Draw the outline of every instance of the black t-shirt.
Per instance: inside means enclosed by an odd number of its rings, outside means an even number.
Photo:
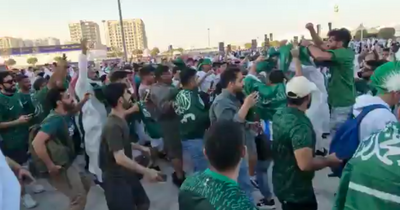
[[[132,174],[132,172],[116,163],[113,153],[124,149],[125,154],[128,158],[132,159],[132,149],[130,135],[130,130],[128,124],[126,120],[114,115],[110,115],[102,131],[99,157],[99,161],[100,167],[105,175],[106,176],[117,176],[119,177],[124,176],[128,176]]]

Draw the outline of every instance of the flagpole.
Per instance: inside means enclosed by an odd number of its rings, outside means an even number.
[[[128,59],[126,46],[124,30],[122,14],[121,5],[120,0],[118,0],[118,4],[119,14],[120,23],[122,39],[124,54],[124,60],[127,61]]]

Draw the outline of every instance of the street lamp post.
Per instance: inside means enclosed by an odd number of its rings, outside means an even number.
[[[124,54],[124,58],[126,62],[128,58],[127,53],[125,38],[124,29],[123,22],[122,13],[120,0],[118,0],[118,4],[119,14],[120,23],[122,38],[123,46]]]
[[[210,47],[210,28],[208,28],[208,47]]]

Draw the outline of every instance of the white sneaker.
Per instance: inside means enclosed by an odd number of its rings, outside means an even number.
[[[42,185],[33,183],[34,184],[29,185],[29,186],[33,193],[37,194],[41,193],[45,191],[45,189]]]
[[[21,200],[22,204],[25,208],[30,209],[35,208],[38,204],[31,196],[30,194],[26,194],[22,196]]]

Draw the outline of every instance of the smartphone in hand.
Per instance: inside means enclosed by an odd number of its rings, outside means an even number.
[[[161,183],[162,182],[166,182],[168,180],[168,176],[165,174],[160,174],[160,176],[162,179]]]

